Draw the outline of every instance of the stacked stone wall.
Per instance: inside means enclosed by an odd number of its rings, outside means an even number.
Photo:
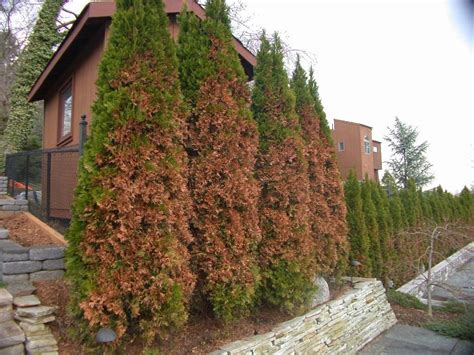
[[[5,176],[0,176],[0,197],[2,197],[6,195],[7,193],[7,188],[8,178]]]
[[[380,281],[373,279],[354,278],[354,286],[336,299],[317,307],[305,314],[277,326],[271,332],[237,341],[221,347],[211,354],[255,354],[268,353],[283,354],[298,353],[335,354],[354,354],[373,339],[396,323],[396,318],[387,300],[384,287]]]

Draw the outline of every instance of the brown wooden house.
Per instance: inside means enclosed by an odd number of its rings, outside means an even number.
[[[96,96],[96,82],[100,60],[107,45],[107,41],[111,20],[115,10],[115,2],[90,2],[81,13],[42,73],[34,84],[29,95],[29,102],[44,100],[43,149],[60,148],[66,149],[79,145],[79,123],[82,115],[86,115],[88,121],[91,115],[91,108]],[[73,190],[76,183],[76,169],[78,157],[65,159],[65,155],[56,154],[48,159],[52,159],[49,169],[50,180],[48,184],[50,188],[48,195],[49,203],[49,216],[60,218],[70,218],[70,207],[72,202]],[[204,18],[205,14],[204,9],[193,0],[164,0],[165,9],[169,17],[169,29],[172,35],[176,40],[179,30],[177,19],[178,15],[185,5],[200,18]],[[246,74],[251,81],[253,75],[253,69],[256,63],[256,57],[235,38],[235,46]],[[47,195],[43,190],[43,196]]]

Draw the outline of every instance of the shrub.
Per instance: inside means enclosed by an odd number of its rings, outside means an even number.
[[[260,146],[257,167],[257,176],[262,187],[262,192],[259,205],[260,225],[262,232],[262,241],[259,246],[260,266],[262,270],[262,284],[261,293],[263,300],[289,311],[297,309],[305,299],[309,296],[314,275],[314,263],[312,257],[313,243],[310,233],[308,199],[309,194],[308,165],[306,160],[305,143],[301,135],[301,129],[295,110],[295,98],[288,85],[288,78],[283,65],[283,53],[280,38],[275,34],[272,45],[263,34],[260,50],[257,55],[257,66],[255,70],[255,85],[253,93],[253,109],[260,133]]]
[[[416,309],[425,310],[427,309],[427,306],[423,303],[416,297],[408,294],[403,293],[393,290],[389,289],[387,292],[387,298],[390,303],[398,304],[399,305],[405,308],[412,308]]]
[[[190,181],[194,211],[191,223],[195,241],[192,247],[193,266],[198,276],[198,291],[211,305],[215,315],[226,322],[248,314],[254,303],[258,277],[255,251],[261,236],[258,221],[257,203],[260,190],[253,174],[258,146],[258,131],[250,109],[250,95],[246,82],[246,78],[237,53],[234,49],[227,6],[223,0],[208,0],[206,7],[206,20],[201,22],[191,14],[185,14],[180,18],[181,30],[179,41],[180,77],[184,93],[192,111],[188,124],[189,131],[188,148],[190,156]]]
[[[346,212],[340,180],[340,176],[332,149],[332,145],[328,140],[323,128],[323,124],[315,108],[316,104],[310,90],[308,79],[298,57],[291,81],[291,87],[294,91],[296,98],[296,111],[299,117],[301,127],[306,146],[305,152],[308,163],[309,193],[310,230],[314,245],[313,252],[316,263],[316,272],[321,273],[333,273],[340,259],[344,259],[344,253],[347,241]],[[313,78],[313,84],[317,86]]]
[[[118,0],[110,31],[109,43],[100,65],[97,84],[98,96],[93,108],[91,131],[80,165],[71,225],[66,235],[69,242],[67,253],[67,274],[72,283],[72,308],[77,317],[86,320],[93,331],[101,326],[115,329],[119,340],[128,331],[136,331],[149,342],[157,335],[162,335],[170,328],[182,325],[187,319],[186,307],[196,279],[190,270],[188,247],[192,239],[188,227],[190,199],[187,190],[187,168],[185,152],[182,148],[185,114],[182,105],[174,43],[168,31],[168,21],[161,0]]]
[[[425,328],[445,336],[466,340],[474,340],[474,313],[472,311],[456,319],[447,321],[430,322],[424,325]]]

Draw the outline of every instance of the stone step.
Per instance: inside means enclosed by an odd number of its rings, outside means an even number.
[[[16,313],[19,317],[36,318],[48,316],[52,315],[55,311],[56,309],[55,307],[45,306],[35,306],[33,307],[24,307],[18,308],[16,309]]]
[[[38,317],[34,318],[24,317],[19,316],[15,314],[14,318],[19,321],[22,322],[28,323],[33,325],[40,324],[44,324],[52,322],[56,319],[54,315]]]
[[[11,294],[14,297],[25,296],[33,294],[36,290],[36,286],[35,288],[32,283],[28,281],[21,281],[23,282],[18,282],[10,283],[7,285],[7,289]]]
[[[8,347],[11,346],[23,343],[25,341],[25,337],[24,333],[20,327],[13,321],[8,321],[1,324],[0,329],[0,348]]]
[[[26,295],[28,296],[23,296],[15,297],[13,300],[13,304],[18,307],[28,307],[37,306],[41,304],[41,302],[37,296],[33,295]]]

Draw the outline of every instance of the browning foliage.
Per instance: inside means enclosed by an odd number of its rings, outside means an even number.
[[[168,22],[161,1],[134,0],[128,1],[117,1],[117,11],[113,19],[109,43],[99,70],[98,97],[93,107],[91,134],[79,167],[79,182],[77,187],[71,226],[67,234],[69,245],[67,256],[68,276],[73,284],[72,308],[77,316],[86,320],[91,328],[112,327],[120,340],[126,333],[136,332],[149,342],[170,328],[183,324],[187,317],[186,307],[195,284],[195,276],[190,272],[188,246],[192,240],[188,227],[190,199],[187,189],[187,162],[183,148],[185,112],[182,107],[174,45],[168,33]]]

